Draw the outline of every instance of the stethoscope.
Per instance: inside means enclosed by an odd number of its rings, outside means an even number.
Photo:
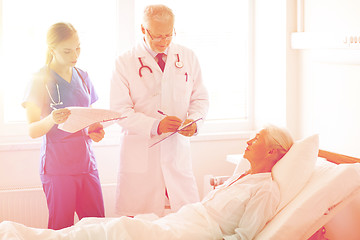
[[[142,69],[144,69],[144,68],[149,70],[150,72],[151,73],[152,73],[152,69],[148,66],[144,65],[141,59],[141,57],[138,57],[138,59],[141,65],[139,69],[139,76],[142,77]],[[175,65],[177,68],[181,68],[183,67],[183,63],[180,61],[179,54],[175,54],[177,55],[177,62],[176,60]]]
[[[63,105],[63,102],[61,101],[61,97],[59,89],[59,86],[57,82],[55,82],[57,91],[58,100],[56,103],[52,96],[46,82],[45,85],[46,89],[51,101],[50,106],[53,110],[57,109],[57,106],[62,105]],[[83,84],[86,88],[88,93],[90,94],[90,91],[82,76],[76,67],[74,67],[81,79],[83,83]],[[49,67],[48,70],[49,72]]]
[[[45,84],[46,89],[51,100],[50,107],[55,110],[56,108],[57,110],[56,106],[61,105],[63,105],[63,101],[62,103],[60,94],[59,90],[59,86],[57,82],[56,84],[58,99],[58,100],[59,101],[55,102],[51,95],[49,90],[47,84]]]

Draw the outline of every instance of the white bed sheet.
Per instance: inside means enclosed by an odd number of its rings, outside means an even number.
[[[127,217],[115,218],[84,218],[75,225],[71,227],[56,231],[45,229],[40,229],[28,228],[21,224],[10,222],[0,222],[0,240],[55,240],[53,239],[62,240],[140,240],[144,239],[149,240],[217,240],[222,239],[222,234],[217,224],[208,215],[202,204],[197,203],[187,205],[182,208],[175,214],[170,214],[164,217],[151,221],[146,221],[136,218],[132,219]]]
[[[352,164],[342,164],[338,165],[331,163],[319,158],[314,171],[308,182],[299,194],[267,224],[261,232],[256,236],[255,240],[286,240],[290,239],[295,240],[301,240],[306,239],[311,236],[315,229],[319,229],[324,223],[324,219],[328,217],[337,207],[342,202],[356,193],[360,191],[360,163]]]
[[[92,218],[84,219],[72,227],[58,231],[54,231],[46,229],[30,229],[20,224],[5,222],[0,223],[0,240],[19,239],[35,240],[44,239],[145,239],[163,240],[174,239],[185,239],[189,240],[196,239],[221,239],[221,232],[218,226],[208,215],[206,211],[200,203],[183,207],[178,213],[181,217],[171,214],[159,219],[151,221],[144,221],[126,218],[110,219],[100,219]],[[342,203],[346,201],[356,193],[360,193],[360,163],[335,165],[324,160],[318,160],[318,164],[308,182],[302,191],[283,209],[275,216],[255,238],[257,240],[301,240],[309,238],[313,232],[324,224],[324,220]]]

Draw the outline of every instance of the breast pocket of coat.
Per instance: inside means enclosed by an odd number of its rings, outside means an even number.
[[[173,84],[174,88],[173,89],[173,95],[176,102],[188,103],[190,102],[191,94],[193,90],[193,80],[190,74],[186,73],[179,73],[175,75],[175,76]]]
[[[120,163],[119,170],[120,172],[135,173],[142,173],[147,171],[148,165],[148,139],[140,136],[134,135],[128,135],[123,137],[121,144],[120,153]]]

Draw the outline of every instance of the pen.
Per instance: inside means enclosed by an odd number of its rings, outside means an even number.
[[[163,112],[159,110],[158,109],[158,113],[162,114],[160,115],[169,116]]]
[[[192,121],[180,127],[177,131],[180,131],[197,122],[200,120],[202,120],[202,118],[199,118],[199,119]]]

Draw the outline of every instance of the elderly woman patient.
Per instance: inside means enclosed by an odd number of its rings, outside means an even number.
[[[256,134],[254,138],[248,141],[244,156],[250,163],[251,167],[249,171],[241,174],[236,174],[219,187],[212,191],[200,202],[186,205],[177,212],[155,220],[146,220],[140,217],[130,218],[126,217],[101,219],[95,218],[87,218],[80,221],[76,225],[62,230],[38,229],[30,228],[23,225],[11,222],[0,222],[0,239],[132,239],[182,239],[186,240],[197,239],[252,239],[274,215],[280,200],[279,187],[272,177],[271,171],[273,167],[285,154],[293,144],[293,139],[287,130],[272,125],[266,127]]]

